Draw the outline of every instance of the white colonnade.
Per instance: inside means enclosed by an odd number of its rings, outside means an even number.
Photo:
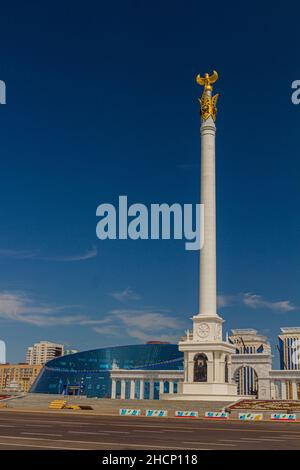
[[[111,371],[111,378],[112,382],[111,391],[111,399],[141,399],[141,400],[146,398],[146,387],[148,390],[147,397],[150,401],[156,398],[161,398],[164,393],[172,394],[177,393],[178,383],[182,381],[182,371],[159,371],[127,370],[117,369]],[[155,387],[158,393],[155,395]]]

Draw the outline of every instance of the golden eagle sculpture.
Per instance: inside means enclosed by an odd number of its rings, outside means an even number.
[[[199,99],[201,110],[201,117],[204,122],[211,116],[214,122],[216,120],[217,108],[216,106],[219,94],[212,96],[212,84],[218,80],[218,73],[214,70],[211,76],[206,72],[203,78],[199,73],[196,78],[196,82],[200,85],[204,87],[203,93],[201,99]]]
[[[197,75],[196,80],[198,84],[205,87],[205,90],[212,90],[211,84],[215,83],[218,79],[218,73],[215,71],[213,71],[213,73],[210,77],[208,73],[205,73],[204,77],[200,77],[202,76],[199,74]]]

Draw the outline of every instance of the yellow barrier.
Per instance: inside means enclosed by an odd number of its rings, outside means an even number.
[[[64,407],[66,408],[65,409],[79,410],[80,408],[80,406],[76,405],[68,405]]]
[[[55,400],[51,402],[48,407],[50,409],[61,409],[80,410],[90,410],[94,409],[90,406],[88,405],[82,405],[70,404],[69,406],[65,400]]]
[[[55,400],[51,402],[48,407],[50,408],[48,409],[62,409],[66,407],[66,401],[64,400]]]

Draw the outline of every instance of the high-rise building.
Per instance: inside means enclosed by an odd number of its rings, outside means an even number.
[[[300,370],[300,327],[284,327],[280,329],[281,333],[278,337],[279,341],[280,363],[280,370]]]
[[[42,367],[41,365],[16,364],[0,364],[0,390],[8,391],[23,392],[28,392],[31,386],[35,380],[39,373]]]
[[[61,344],[54,343],[46,341],[42,341],[35,344],[27,349],[26,358],[26,363],[32,365],[40,364],[44,364],[49,361],[64,354],[64,346]]]

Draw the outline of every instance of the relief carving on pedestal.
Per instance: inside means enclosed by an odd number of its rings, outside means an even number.
[[[214,340],[216,340],[216,341],[221,339],[222,328],[221,325],[217,324],[216,323],[215,328]]]
[[[210,328],[208,324],[206,323],[202,323],[198,326],[197,331],[198,335],[200,338],[204,338],[208,337],[210,330]]]

